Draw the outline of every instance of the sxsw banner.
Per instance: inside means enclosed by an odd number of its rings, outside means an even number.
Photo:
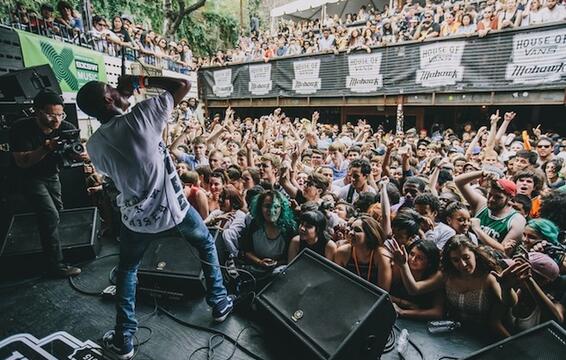
[[[510,91],[527,89],[554,89],[566,87],[566,26],[562,24],[493,33],[484,38],[472,37],[451,37],[432,42],[413,42],[402,45],[374,48],[370,54],[364,51],[347,54],[326,54],[276,59],[270,61],[201,69],[199,73],[206,98],[212,99],[288,97],[320,97],[369,96],[447,92]]]
[[[107,79],[104,61],[104,55],[95,51],[33,34],[21,31],[17,31],[19,38],[25,67],[50,64],[59,82],[61,88],[64,93],[75,93],[79,90],[81,86],[90,81],[94,80],[106,82]]]

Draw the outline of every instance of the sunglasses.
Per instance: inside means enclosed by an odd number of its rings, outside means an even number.
[[[552,146],[550,145],[537,145],[537,148],[549,148]]]

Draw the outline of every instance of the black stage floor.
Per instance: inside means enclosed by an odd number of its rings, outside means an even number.
[[[82,294],[73,289],[67,280],[49,279],[45,278],[23,284],[6,281],[0,282],[0,340],[19,333],[29,333],[39,339],[62,330],[81,340],[92,340],[98,342],[105,331],[112,328],[115,314],[112,302],[99,297]],[[158,302],[161,306],[185,322],[223,332],[234,339],[239,336],[239,345],[261,359],[293,359],[292,355],[286,354],[284,349],[270,345],[275,340],[269,325],[256,323],[250,309],[240,308],[222,324],[214,324],[210,310],[202,298],[185,302]],[[139,300],[136,311],[141,325],[151,329],[151,339],[140,347],[135,359],[188,359],[191,353],[198,348],[207,345],[212,333],[201,329],[191,328],[176,322],[162,311],[156,310],[151,300]],[[461,328],[449,334],[429,335],[424,322],[399,319],[396,324],[401,329],[406,328],[409,332],[409,338],[421,351],[427,360],[462,357],[488,345],[490,341],[467,333]],[[83,266],[83,272],[74,282],[82,289],[90,291],[100,291],[110,284],[109,273],[119,259],[115,256],[109,256]],[[225,340],[214,352],[214,359],[227,359],[232,353],[235,345]],[[100,257],[117,252],[117,245],[104,238]],[[421,359],[414,346],[409,345],[406,360]],[[241,349],[237,349],[231,359],[254,359]],[[400,359],[399,354],[395,350],[382,355],[381,359]],[[138,333],[138,341],[144,341],[149,336],[149,330],[142,328]],[[191,359],[207,359],[206,351],[198,351]]]

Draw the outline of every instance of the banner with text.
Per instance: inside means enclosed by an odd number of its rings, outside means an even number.
[[[483,38],[475,37],[455,37],[442,39],[432,42],[413,42],[402,45],[374,48],[371,53],[361,52],[316,55],[276,59],[266,63],[254,63],[228,66],[224,68],[204,68],[199,71],[205,96],[209,99],[293,97],[320,97],[371,96],[426,93],[437,92],[451,93],[529,90],[536,86],[536,90],[565,88],[566,84],[566,28],[563,23],[545,27],[541,26],[511,31],[495,32]]]
[[[49,64],[56,76],[64,93],[75,93],[86,83],[93,80],[106,82],[107,80],[103,54],[97,52],[92,50],[58,41],[53,40],[46,37],[33,34],[17,30],[25,66],[28,67],[40,65]]]
[[[506,78],[514,83],[524,83],[537,84],[558,81],[566,74],[566,28],[557,29],[557,30],[532,32],[517,34],[513,37],[513,47],[512,62],[507,65]]]

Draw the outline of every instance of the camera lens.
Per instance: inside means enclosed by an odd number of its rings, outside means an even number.
[[[80,154],[84,152],[84,146],[82,144],[78,143],[72,146],[72,151],[77,154]]]

